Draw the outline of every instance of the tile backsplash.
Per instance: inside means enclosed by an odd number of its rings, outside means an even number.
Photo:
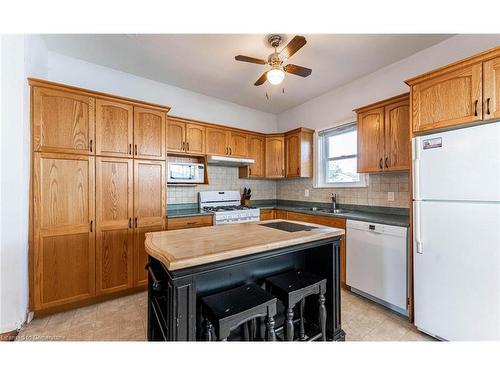
[[[409,177],[408,173],[388,173],[386,174],[370,174],[368,178],[368,186],[364,188],[313,188],[313,179],[298,179],[277,181],[276,194],[276,199],[287,200],[322,202],[331,202],[330,193],[337,193],[338,203],[359,205],[378,206],[396,207],[409,208]],[[394,201],[388,201],[388,192],[394,192]],[[309,197],[305,197],[305,190],[309,189]]]
[[[198,203],[198,191],[215,190],[241,190],[245,187],[252,189],[252,199],[258,200],[267,199],[274,199],[321,202],[330,202],[329,192],[337,193],[339,203],[359,205],[396,207],[409,208],[409,177],[407,173],[370,174],[367,188],[313,188],[313,179],[264,180],[244,179],[239,179],[239,169],[235,167],[227,167],[208,165],[209,185],[181,186],[168,185],[167,198],[168,204]],[[394,192],[394,201],[387,201],[388,192]],[[305,189],[309,189],[309,197],[304,196]]]
[[[239,167],[228,167],[208,165],[209,185],[182,186],[168,185],[167,194],[167,204],[194,203],[198,203],[198,191],[229,190],[238,190],[242,193],[243,187],[252,188],[252,199],[260,200],[263,199],[276,199],[276,182],[272,180],[239,179]]]

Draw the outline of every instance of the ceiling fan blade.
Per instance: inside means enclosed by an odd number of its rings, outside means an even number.
[[[255,58],[242,55],[237,55],[236,57],[235,55],[235,60],[245,62],[259,64],[263,65],[267,64],[267,61],[260,59]]]
[[[289,64],[284,67],[284,71],[288,73],[289,73],[303,77],[307,77],[308,76],[312,73],[312,69],[307,68],[300,66],[292,64]]]
[[[267,72],[266,72],[262,74],[259,78],[254,84],[255,86],[259,86],[263,84],[266,81],[267,77]]]
[[[307,43],[305,37],[296,35],[285,47],[284,47],[280,54],[285,58],[289,58],[294,54]]]

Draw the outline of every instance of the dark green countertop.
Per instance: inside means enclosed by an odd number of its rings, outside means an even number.
[[[313,207],[320,208],[329,208],[332,206],[326,203],[278,200],[257,200],[251,202],[251,206],[263,209],[277,209],[307,214],[334,217],[369,222],[406,227],[409,227],[409,210],[404,208],[379,207],[371,206],[347,205],[339,205],[340,208],[346,210],[346,212],[335,214],[319,211],[314,211],[310,209]],[[212,213],[203,211],[199,209],[197,204],[170,204],[166,215],[170,218],[196,216],[212,215]]]

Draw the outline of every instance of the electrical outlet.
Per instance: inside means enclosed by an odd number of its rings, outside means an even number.
[[[309,197],[309,189],[305,189],[304,191],[304,195],[305,197]]]
[[[395,197],[395,193],[393,192],[388,192],[387,195],[387,200],[390,201],[394,201]]]

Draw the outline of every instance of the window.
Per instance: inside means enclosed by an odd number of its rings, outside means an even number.
[[[318,136],[318,147],[316,187],[363,187],[367,186],[365,176],[356,172],[357,168],[357,134],[356,123],[350,123],[345,125],[340,126],[320,132]]]

